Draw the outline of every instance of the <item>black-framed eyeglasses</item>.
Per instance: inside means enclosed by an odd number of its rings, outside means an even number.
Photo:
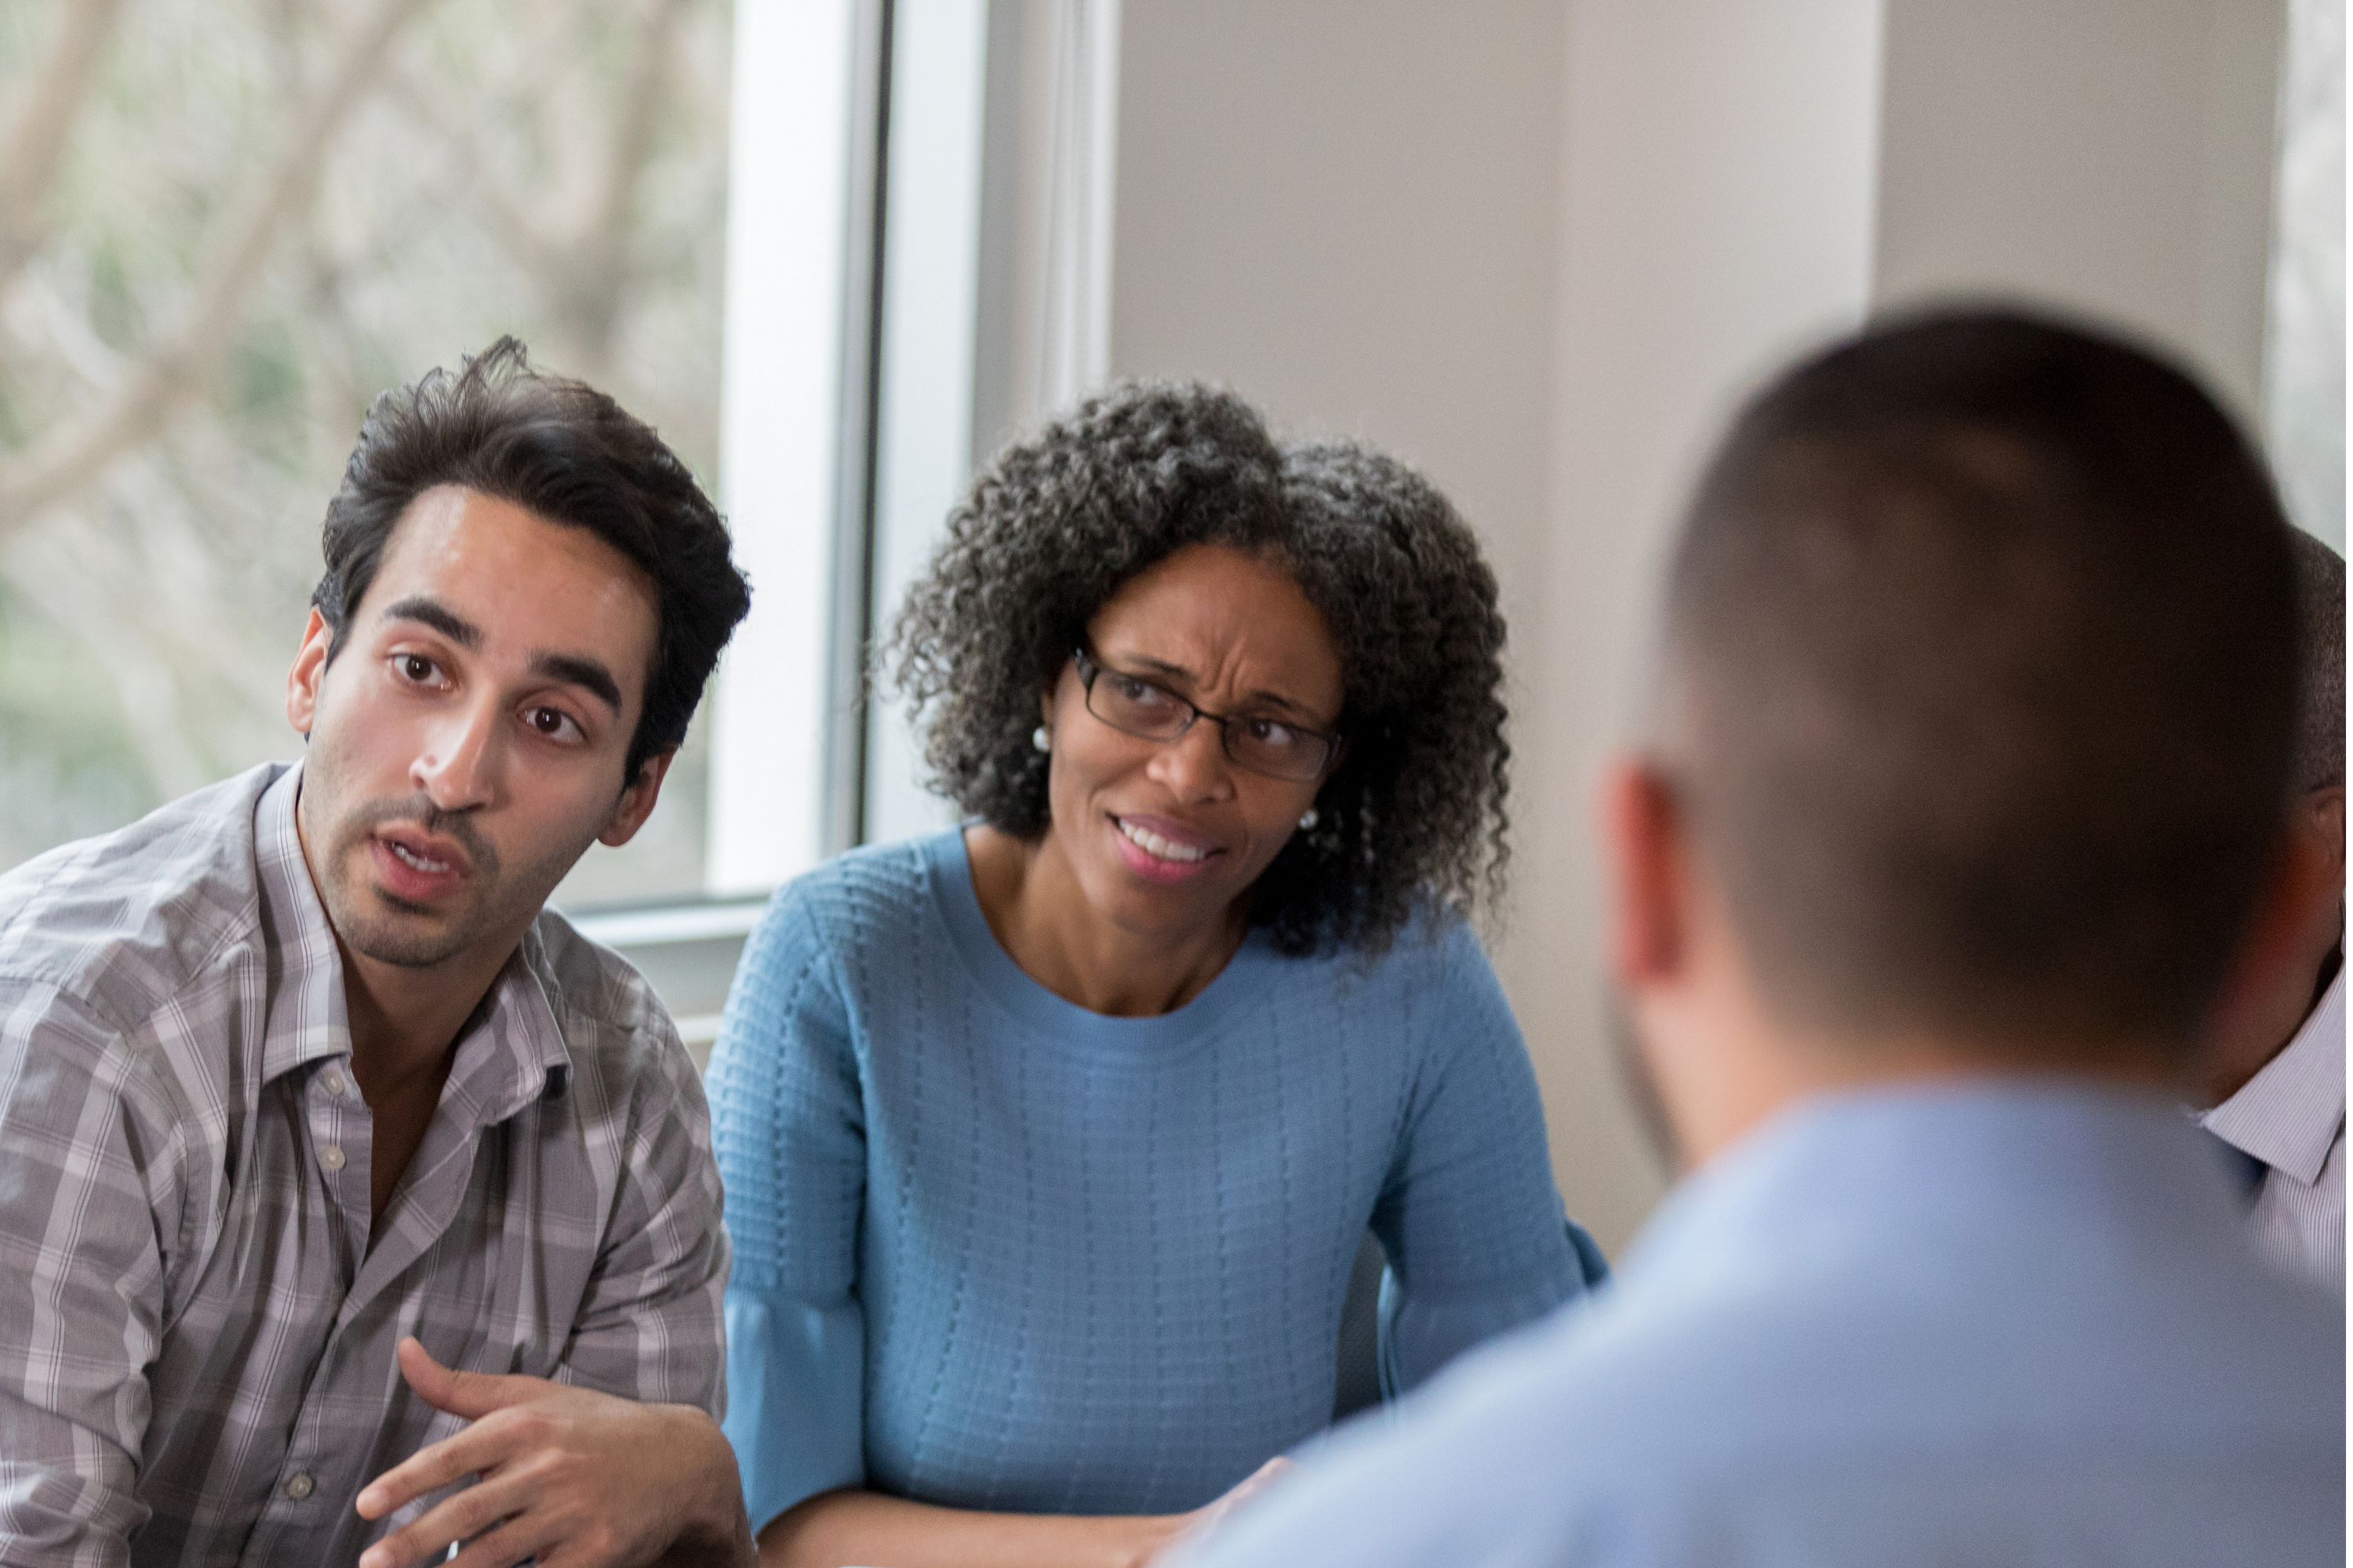
[[[1086,708],[1096,718],[1125,735],[1163,743],[1179,739],[1201,718],[1219,725],[1224,753],[1236,766],[1263,775],[1296,782],[1322,778],[1339,758],[1344,738],[1269,715],[1222,715],[1208,712],[1153,682],[1104,667],[1083,647],[1073,651],[1072,658],[1086,694]]]

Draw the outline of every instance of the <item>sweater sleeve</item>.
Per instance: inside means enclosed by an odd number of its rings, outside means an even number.
[[[1391,1398],[1425,1381],[1456,1355],[1491,1337],[1533,1320],[1599,1282],[1606,1269],[1589,1238],[1566,1216],[1553,1181],[1539,1091],[1521,1033],[1487,958],[1468,927],[1458,923],[1437,938],[1438,977],[1417,1008],[1427,1043],[1398,1148],[1371,1224],[1388,1256],[1377,1318],[1383,1393]]]
[[[844,998],[806,895],[790,886],[779,892],[745,947],[709,1071],[714,1143],[735,1263],[724,1302],[729,1393],[724,1428],[736,1451],[754,1531],[811,1495],[863,1483],[864,1322],[857,1288],[858,1239],[865,1179],[865,1134],[860,1084]]]

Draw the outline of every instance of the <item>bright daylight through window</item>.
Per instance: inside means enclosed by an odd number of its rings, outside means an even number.
[[[557,895],[573,908],[767,886],[813,858],[837,378],[849,2],[744,7],[759,26],[739,38],[728,0],[523,0],[491,6],[435,0],[9,0],[0,10],[0,869],[263,760],[301,755],[282,713],[285,677],[319,569],[319,524],[371,397],[512,332],[543,368],[585,377],[654,424],[727,508],[761,599],[722,678],[741,689],[704,706],[647,832],[626,851],[593,851]],[[759,95],[730,91],[758,63]]]

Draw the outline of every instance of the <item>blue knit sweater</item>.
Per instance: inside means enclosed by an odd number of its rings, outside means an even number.
[[[1200,1505],[1327,1423],[1334,1403],[1336,1330],[1352,1262],[1368,1224],[1392,1260],[1382,1319],[1384,1377],[1409,1386],[1471,1343],[1537,1316],[1582,1288],[1585,1277],[1551,1181],[1538,1093],[1519,1033],[1478,943],[1458,922],[1425,923],[1378,961],[1283,958],[1254,936],[1200,995],[1169,1015],[1127,1020],[1087,1012],[1032,981],[997,945],[978,906],[960,832],[849,853],[780,890],[747,946],[711,1065],[709,1089],[735,1265],[727,1299],[729,1418],[755,1528],[818,1491],[855,1485],[942,1505],[1012,1511],[1166,1512]]]

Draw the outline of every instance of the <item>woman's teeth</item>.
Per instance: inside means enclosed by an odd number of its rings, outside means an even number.
[[[1180,844],[1120,819],[1115,819],[1119,830],[1131,841],[1156,858],[1180,863],[1195,863],[1206,859],[1210,852],[1205,849]]]
[[[419,855],[397,842],[394,842],[389,845],[396,856],[413,867],[426,873],[436,874],[450,869],[448,863]]]

